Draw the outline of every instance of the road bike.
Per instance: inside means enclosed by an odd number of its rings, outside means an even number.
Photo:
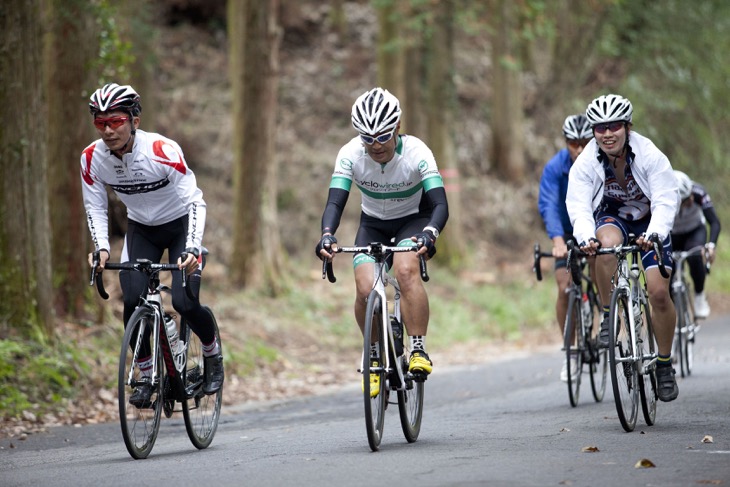
[[[127,270],[144,274],[148,281],[147,290],[139,297],[139,304],[127,323],[122,341],[118,373],[118,402],[122,435],[129,454],[136,459],[147,458],[154,445],[159,431],[162,412],[169,419],[174,412],[182,411],[187,433],[193,445],[199,449],[207,448],[211,443],[217,429],[222,401],[222,388],[216,393],[208,395],[203,392],[204,372],[204,359],[201,341],[181,316],[178,331],[173,317],[165,311],[162,294],[172,292],[168,286],[160,283],[159,273],[163,271],[180,272],[185,291],[190,299],[194,299],[191,289],[187,284],[186,272],[174,264],[154,263],[145,259],[139,259],[135,262],[115,263],[107,262],[103,270]],[[97,272],[99,264],[98,252],[94,254],[90,285],[95,283],[101,298],[108,299],[109,295],[105,291],[101,272]],[[135,388],[147,383],[153,388],[149,403],[134,405],[129,401]],[[212,311],[208,307],[204,307],[213,317],[216,338],[220,344],[219,330]],[[147,344],[152,356],[140,366],[140,355],[146,355],[150,352],[143,352]],[[151,373],[143,374],[141,368],[148,370],[151,364]],[[176,409],[177,402],[181,404],[181,409]],[[203,256],[208,253],[204,248]]]
[[[624,430],[628,432],[633,431],[637,422],[639,403],[646,423],[649,427],[655,423],[658,394],[657,390],[656,363],[658,357],[643,267],[639,266],[641,248],[635,243],[635,236],[629,235],[629,245],[618,245],[614,247],[600,248],[596,251],[597,256],[611,254],[617,257],[617,267],[612,279],[612,293],[610,302],[608,355],[611,373],[612,387],[618,416]],[[654,249],[657,256],[659,271],[663,277],[669,278],[669,274],[664,266],[661,258],[663,250],[661,243],[653,241]],[[576,245],[569,245],[571,254],[579,256],[585,255]],[[569,264],[575,282],[577,259],[571,258]],[[656,234],[649,238],[656,241]]]
[[[588,270],[587,259],[582,257],[578,269],[577,284],[572,277],[568,287],[565,291],[568,295],[568,305],[564,329],[563,348],[568,366],[568,374],[567,381],[570,404],[575,408],[578,404],[583,367],[584,363],[588,368],[593,396],[596,402],[601,402],[605,392],[607,372],[607,350],[598,348],[593,333],[596,317],[602,316],[602,308],[595,285],[590,276]],[[542,281],[542,271],[540,265],[540,258],[554,258],[552,254],[541,251],[539,243],[535,243],[533,270],[538,281]],[[576,364],[574,369],[572,363]]]
[[[701,254],[705,255],[706,250],[704,246],[698,246],[686,251],[674,251],[672,255],[675,265],[671,283],[671,293],[677,316],[677,320],[672,349],[672,361],[679,362],[681,377],[689,376],[692,370],[694,353],[693,349],[696,335],[700,328],[694,309],[694,302],[691,298],[691,289],[684,272],[684,264],[688,257]],[[710,267],[708,262],[706,268],[709,274]]]
[[[402,432],[409,443],[415,442],[419,436],[423,411],[424,385],[426,375],[409,373],[410,345],[407,333],[408,324],[401,315],[400,300],[400,288],[395,277],[387,272],[389,258],[393,253],[418,251],[418,245],[400,246],[390,246],[375,242],[366,246],[338,247],[327,250],[333,253],[366,254],[374,259],[374,283],[368,297],[363,334],[363,351],[360,370],[363,378],[363,392],[366,428],[369,446],[373,452],[378,450],[382,439],[385,413],[389,400],[390,391],[396,391]],[[324,260],[323,265],[323,278],[327,277],[331,283],[336,281],[331,261]],[[370,382],[371,374],[377,374],[379,389],[376,395],[372,397]],[[420,273],[423,280],[428,281],[425,259],[420,255]],[[370,350],[373,343],[377,345],[377,356],[374,361]]]

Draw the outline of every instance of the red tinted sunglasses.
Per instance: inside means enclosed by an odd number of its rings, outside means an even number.
[[[612,132],[616,132],[624,127],[624,122],[620,121],[615,121],[617,122],[612,122],[600,124],[595,125],[593,128],[596,133],[602,134],[606,132],[606,130],[610,130]]]
[[[115,116],[117,117],[101,118],[95,118],[93,122],[94,126],[99,130],[104,130],[107,125],[113,129],[116,129],[123,125],[130,117],[124,116]]]

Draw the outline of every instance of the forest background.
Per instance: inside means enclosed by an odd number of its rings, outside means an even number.
[[[104,303],[88,285],[87,252],[91,250],[81,199],[79,164],[80,151],[96,138],[86,104],[91,91],[108,82],[133,85],[142,96],[142,129],[161,133],[179,142],[204,194],[209,210],[204,243],[211,251],[203,297],[216,313],[223,335],[227,376],[224,398],[227,403],[311,393],[356,377],[359,336],[352,317],[353,284],[347,259],[337,259],[337,284],[322,281],[320,264],[313,254],[336,152],[354,133],[348,120],[353,99],[372,86],[384,86],[400,98],[404,112],[402,132],[418,135],[432,147],[447,184],[451,217],[430,270],[431,326],[428,343],[437,365],[459,360],[479,360],[498,349],[556,340],[552,276],[538,284],[531,271],[533,244],[549,245],[536,206],[539,178],[545,162],[564,146],[561,121],[600,94],[621,93],[634,103],[634,130],[651,138],[670,160],[709,190],[722,221],[728,221],[728,170],[730,3],[720,0],[602,0],[326,0],[7,0],[0,9],[0,277],[0,434],[14,434],[51,424],[113,420],[122,306],[116,277],[104,276],[113,299]],[[722,241],[707,289],[715,312],[724,311],[730,289],[730,253]],[[359,213],[359,194],[353,191],[338,236],[342,243],[353,240]],[[123,207],[111,204],[115,258],[126,224]]]

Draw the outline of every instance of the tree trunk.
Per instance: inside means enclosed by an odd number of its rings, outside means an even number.
[[[497,22],[492,39],[492,49],[493,87],[491,124],[492,132],[492,158],[497,175],[509,181],[517,182],[523,178],[525,171],[522,94],[521,73],[517,57],[517,42],[515,38],[516,10],[519,7],[509,0],[494,0],[494,18]]]
[[[42,35],[43,27],[42,0],[6,0],[0,10],[0,125],[0,250],[0,338],[15,335],[27,337],[39,332],[47,337],[53,336],[53,289],[51,283],[50,230],[48,203],[46,141],[47,108],[44,97],[42,66],[43,62]]]
[[[93,19],[86,14],[89,10],[88,2],[67,2],[60,0],[54,0],[47,3],[49,10],[47,14],[49,29],[45,46],[46,85],[48,92],[48,143],[49,177],[50,219],[52,227],[52,261],[57,312],[61,315],[76,316],[83,310],[88,283],[86,250],[90,244],[82,198],[79,171],[79,160],[82,150],[94,136],[90,115],[85,100],[78,96],[93,84],[88,68],[89,62],[94,59],[96,43]]]
[[[279,238],[276,206],[278,165],[274,150],[274,138],[277,113],[278,53],[281,34],[277,24],[279,0],[255,1],[239,1],[231,0],[228,5],[230,60],[233,96],[234,133],[240,135],[234,138],[234,204],[232,278],[239,285],[262,284],[276,294],[282,285],[282,261],[283,251]]]
[[[400,18],[396,11],[397,5],[385,5],[376,7],[377,10],[379,31],[377,42],[377,82],[379,86],[388,90],[402,102],[405,97],[405,92],[403,62],[403,46],[399,34]]]
[[[430,42],[430,59],[428,73],[428,141],[444,178],[449,204],[449,215],[448,229],[439,239],[439,251],[436,258],[454,268],[462,266],[465,253],[463,234],[458,176],[459,172],[452,130],[453,124],[453,110],[456,105],[455,88],[452,76],[454,67],[453,38],[454,0],[443,0],[435,6],[437,12]]]

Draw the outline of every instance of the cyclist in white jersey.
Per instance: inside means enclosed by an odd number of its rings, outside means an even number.
[[[575,237],[583,251],[593,255],[600,246],[609,247],[627,244],[628,234],[638,235],[636,243],[642,248],[641,257],[645,273],[658,351],[656,374],[659,400],[672,402],[679,394],[671,362],[671,352],[676,315],[669,291],[669,279],[662,276],[658,269],[657,259],[661,258],[668,271],[673,267],[671,255],[672,247],[670,234],[679,203],[678,185],[668,158],[647,138],[632,130],[632,103],[622,96],[611,94],[597,97],[587,107],[586,116],[593,129],[594,137],[578,157],[570,171],[566,202]],[[599,255],[596,259],[596,279],[604,309],[604,316],[597,342],[599,347],[607,347],[609,336],[608,320],[611,291],[611,278],[616,268],[616,258],[612,255]],[[663,242],[662,256],[655,256],[653,241]]]
[[[355,246],[363,246],[373,242],[389,243],[393,239],[400,245],[410,245],[422,238],[425,243],[418,253],[434,256],[436,240],[448,220],[448,206],[443,181],[431,151],[424,142],[413,136],[399,134],[401,112],[398,99],[383,88],[375,88],[361,95],[355,102],[352,109],[352,125],[360,134],[342,147],[337,156],[330,184],[328,198],[322,218],[321,237],[315,252],[320,259],[331,259],[335,256],[327,250],[338,242],[334,235],[337,229],[353,183],[359,188],[362,196],[362,210],[360,224],[355,241]],[[432,362],[424,349],[429,317],[428,297],[420,277],[418,257],[416,253],[398,253],[393,256],[393,269],[401,287],[401,304],[411,342],[410,372],[432,373]],[[364,327],[366,302],[373,280],[373,264],[371,259],[359,254],[354,257],[356,287],[355,316],[360,329]],[[373,385],[371,376],[371,391],[377,392],[377,382]]]
[[[220,390],[224,379],[223,361],[220,345],[215,336],[213,316],[199,303],[201,249],[206,217],[206,205],[193,173],[186,163],[178,143],[158,134],[145,132],[139,129],[141,106],[139,96],[132,87],[110,83],[91,94],[89,106],[94,125],[100,138],[86,148],[81,155],[82,192],[89,227],[102,270],[109,257],[107,186],[115,192],[127,208],[128,226],[121,257],[122,262],[133,262],[142,257],[158,263],[166,249],[171,263],[176,259],[180,269],[185,268],[190,276],[188,282],[196,298],[192,301],[182,289],[182,277],[173,272],[172,289],[172,306],[183,316],[200,339],[203,347],[205,376],[203,390],[210,395]],[[120,271],[120,280],[124,302],[124,321],[125,327],[147,285],[146,277],[137,272]],[[135,389],[129,402],[137,406],[149,403],[151,384],[144,382]],[[141,360],[142,375],[151,373],[152,364]],[[150,356],[149,343],[146,339],[141,349]],[[90,252],[89,261],[91,266],[93,256]],[[184,261],[178,256],[187,255]]]

